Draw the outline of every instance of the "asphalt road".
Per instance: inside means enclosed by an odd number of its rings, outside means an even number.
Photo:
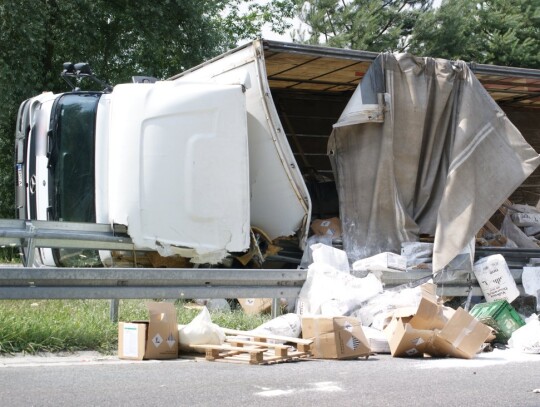
[[[130,362],[90,353],[64,357],[0,357],[0,404],[6,406],[260,406],[442,406],[540,406],[540,355],[529,355],[497,350],[491,353],[480,355],[471,360],[449,359],[402,359],[381,355],[350,361],[310,360],[266,366],[255,366],[226,363],[186,360]]]

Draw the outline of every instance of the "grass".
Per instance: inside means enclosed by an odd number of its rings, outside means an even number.
[[[94,350],[104,353],[113,353],[117,348],[117,323],[110,321],[110,300],[1,300],[0,305],[0,354],[48,352]],[[212,321],[222,327],[244,330],[253,329],[269,319],[268,315],[247,316],[239,308],[229,312],[212,312]],[[119,321],[144,320],[148,319],[145,300],[120,300],[119,313]],[[199,313],[198,309],[188,308],[182,301],[176,301],[175,305],[179,324],[187,324]]]
[[[7,246],[3,246],[1,247],[0,248],[0,263],[5,263],[3,264],[12,263],[21,263],[21,258],[20,251],[18,247]]]

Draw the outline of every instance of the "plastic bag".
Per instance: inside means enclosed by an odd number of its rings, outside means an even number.
[[[307,278],[300,293],[296,312],[301,315],[312,314],[320,314],[330,316],[334,316],[349,315],[351,312],[360,307],[363,302],[375,296],[383,291],[382,283],[372,273],[364,278],[358,278],[346,273],[340,271],[330,266],[323,264],[314,263],[309,268]]]
[[[422,298],[420,286],[412,288],[408,287],[404,287],[400,289],[386,290],[382,293],[370,299],[359,309],[352,315],[361,321],[362,325],[369,326],[382,331],[390,321],[395,310],[402,308],[406,308],[417,309]]]
[[[346,252],[344,251],[322,243],[317,243],[312,245],[311,246],[313,263],[321,263],[326,264],[340,271],[350,274],[350,268]]]
[[[190,348],[189,345],[199,345],[203,344],[220,345],[224,343],[225,339],[225,335],[222,329],[211,321],[211,317],[208,310],[205,306],[198,315],[187,325],[179,325],[179,342],[181,350],[196,351],[194,352],[204,353],[204,350],[198,350]]]
[[[536,314],[532,314],[529,318],[526,319],[526,324],[513,332],[508,342],[509,347],[510,347],[525,353],[540,353],[540,322]]]
[[[293,313],[289,313],[280,316],[264,323],[250,332],[265,334],[269,334],[279,336],[285,336],[294,338],[298,338],[301,333],[301,319],[299,315]],[[273,340],[268,340],[269,342],[273,342]]]
[[[304,269],[308,268],[309,265],[313,263],[312,246],[318,243],[321,243],[328,246],[332,246],[332,236],[327,236],[313,235],[307,239],[304,252],[300,264],[300,268]]]

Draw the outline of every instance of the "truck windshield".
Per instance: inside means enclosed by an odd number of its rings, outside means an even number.
[[[95,222],[95,151],[94,144],[97,106],[102,93],[75,93],[64,95],[58,99],[53,111],[50,136],[49,163],[51,192],[50,197],[51,219],[59,221],[88,222]],[[98,252],[94,250],[59,249],[54,251],[57,263],[63,266],[92,266],[100,264]]]

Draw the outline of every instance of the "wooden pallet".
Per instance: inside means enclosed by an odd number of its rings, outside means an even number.
[[[307,353],[311,353],[311,347],[313,343],[313,339],[306,339],[275,335],[250,332],[231,329],[226,328],[222,328],[224,333],[227,335],[234,335],[244,337],[251,337],[254,341],[265,342],[265,344],[268,340],[279,341],[294,344],[298,351]]]
[[[254,334],[249,332],[225,329],[225,333],[233,336],[227,336],[224,344],[220,345],[212,345],[206,344],[189,346],[195,350],[205,350],[205,359],[209,361],[214,361],[263,365],[299,361],[311,356],[310,350],[311,340],[271,335]],[[293,343],[297,350],[286,344],[268,343],[268,340],[278,340]],[[255,340],[249,340],[236,337],[251,337]]]

